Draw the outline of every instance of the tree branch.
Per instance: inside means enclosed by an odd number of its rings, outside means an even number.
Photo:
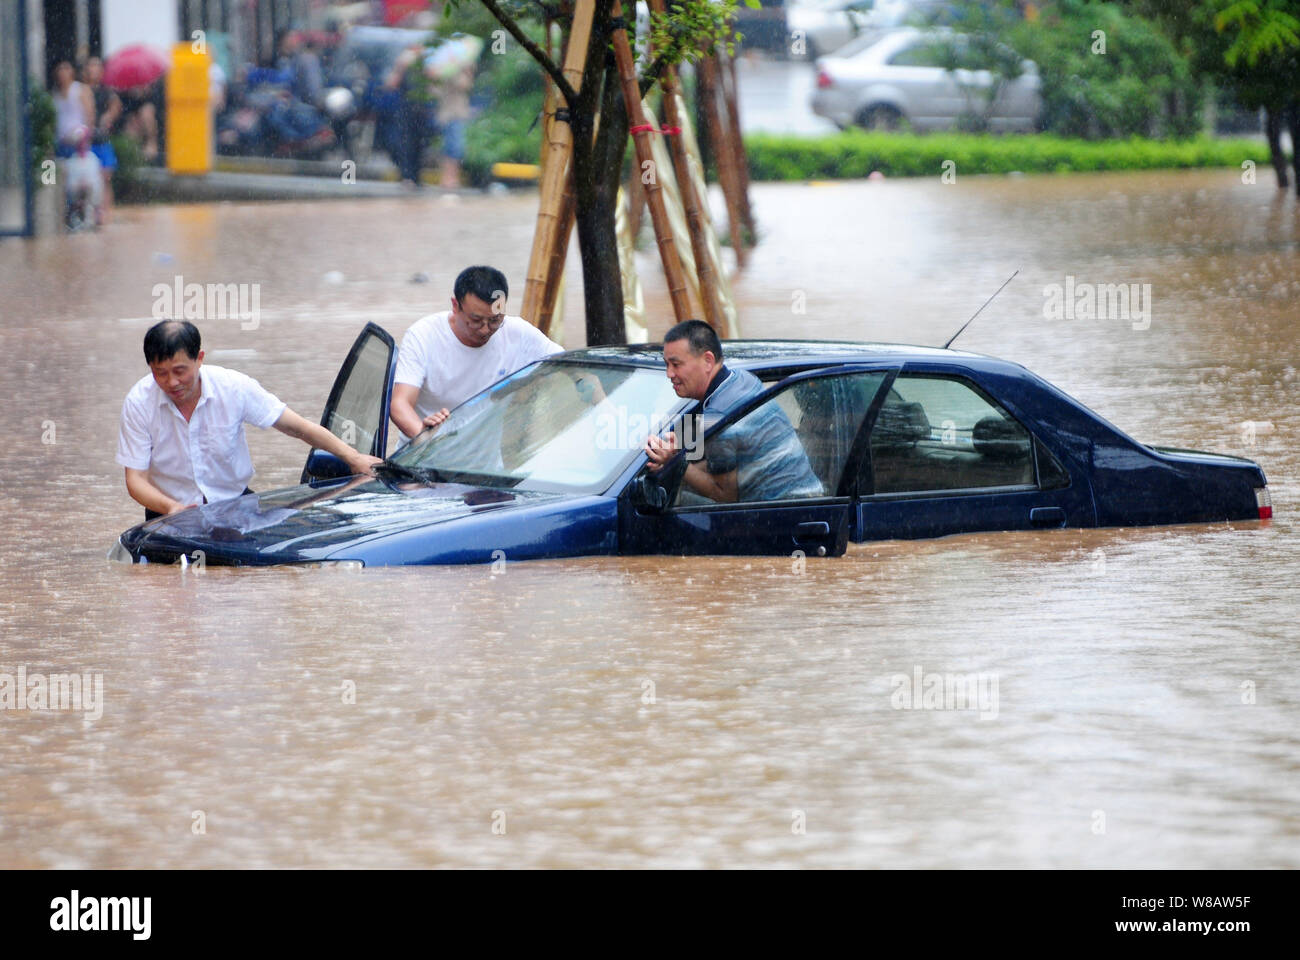
[[[502,10],[495,0],[480,0],[494,17],[548,74],[564,97],[567,105],[571,108],[575,105],[577,94],[561,71],[545,52],[534,43],[522,30],[515,21]]]
[[[533,0],[534,4],[541,9],[545,17],[547,17],[558,22],[561,18],[561,12],[559,4],[543,2],[545,0]]]
[[[644,98],[659,79],[668,64],[664,57],[660,56],[655,59],[644,72],[639,82],[641,96]]]

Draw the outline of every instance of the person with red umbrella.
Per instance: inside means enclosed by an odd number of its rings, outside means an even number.
[[[146,161],[153,162],[159,154],[159,118],[161,113],[162,79],[168,68],[166,57],[147,45],[136,44],[122,48],[104,61],[103,84],[120,92],[123,108],[120,124],[121,129],[140,143]]]
[[[121,48],[104,62],[103,83],[110,88],[121,90],[148,86],[165,74],[168,68],[168,62],[165,56],[153,48],[143,44],[134,44]]]

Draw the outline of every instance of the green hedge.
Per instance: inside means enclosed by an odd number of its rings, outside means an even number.
[[[771,134],[751,134],[744,139],[753,180],[804,180],[865,178],[875,170],[889,177],[942,175],[945,161],[952,160],[958,175],[1057,172],[1078,172],[1203,167],[1238,167],[1247,159],[1262,167],[1270,162],[1267,144],[1258,141],[1198,139],[1171,141],[1136,138],[1104,141],[1066,139],[1043,135],[906,134],[852,130],[813,138]]]
[[[530,57],[516,46],[505,56],[484,56],[485,68],[480,71],[480,90],[489,90],[493,98],[492,106],[471,122],[468,130],[464,172],[467,182],[478,184],[488,182],[491,165],[497,162],[538,163],[542,139],[542,128],[539,119],[544,97],[542,73]]]

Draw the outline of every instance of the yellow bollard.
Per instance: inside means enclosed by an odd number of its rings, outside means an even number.
[[[210,171],[213,140],[209,74],[211,58],[207,53],[196,53],[190,43],[177,43],[172,50],[172,66],[166,78],[166,158],[168,171],[174,174],[205,174]]]
[[[540,178],[541,170],[538,165],[532,164],[505,162],[495,162],[490,169],[491,176],[497,179],[522,180],[536,180]]]

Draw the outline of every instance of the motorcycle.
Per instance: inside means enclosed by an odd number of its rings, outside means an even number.
[[[258,68],[250,71],[243,86],[231,97],[231,105],[218,121],[217,151],[226,154],[312,160],[320,159],[339,143],[334,129],[327,116],[313,106],[293,97],[283,76],[279,71]]]

